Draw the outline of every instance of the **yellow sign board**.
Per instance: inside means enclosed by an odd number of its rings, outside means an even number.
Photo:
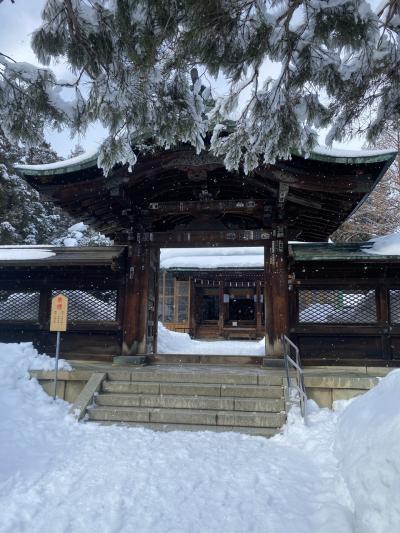
[[[66,331],[67,327],[68,300],[68,298],[62,294],[58,294],[52,298],[51,310],[50,331]]]

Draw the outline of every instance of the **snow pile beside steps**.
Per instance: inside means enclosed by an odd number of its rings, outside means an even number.
[[[8,376],[11,380],[29,378],[28,370],[37,370],[50,371],[55,369],[55,359],[43,354],[39,354],[30,342],[23,342],[21,343],[0,343],[0,377],[2,381]],[[70,371],[73,369],[68,362],[60,358],[58,366],[59,370],[65,370]]]
[[[399,452],[400,434],[400,369],[390,372],[375,388],[351,402],[339,417],[335,447],[340,466],[354,503],[355,533],[387,533],[400,531],[400,456]]]

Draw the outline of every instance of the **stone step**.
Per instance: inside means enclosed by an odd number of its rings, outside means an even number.
[[[197,383],[167,382],[139,381],[118,381],[104,381],[102,388],[103,392],[132,394],[165,395],[200,396],[231,397],[256,398],[283,398],[283,391],[282,384],[276,385],[248,385]]]
[[[225,426],[234,426],[260,428],[280,428],[285,421],[285,413],[270,413],[226,411],[221,411],[185,409],[167,409],[136,407],[108,407],[96,406],[88,408],[88,415],[90,420],[105,421],[131,422],[150,423],[164,423],[198,425]]]
[[[224,384],[243,385],[282,385],[284,376],[282,372],[267,371],[263,372],[230,372],[223,371],[207,372],[195,371],[191,372],[189,368],[184,371],[174,371],[173,368],[166,370],[159,370],[154,367],[146,367],[140,370],[112,370],[107,372],[108,380],[113,381],[144,382],[154,382],[165,383],[169,382],[178,383]]]
[[[263,356],[255,355],[207,355],[185,354],[157,354],[153,355],[149,355],[148,360],[150,363],[174,365],[175,364],[191,364],[196,365],[200,364],[207,365],[258,365],[258,366],[262,365],[263,360]]]
[[[257,411],[264,412],[282,412],[285,408],[283,399],[268,399],[262,398],[255,399],[227,397],[222,398],[205,396],[198,397],[152,395],[130,394],[121,394],[105,393],[96,396],[96,404],[100,406],[146,407],[184,409],[219,410],[227,410],[253,412]]]
[[[168,432],[175,431],[201,431],[224,432],[228,432],[243,433],[249,435],[267,437],[271,437],[279,433],[279,428],[255,428],[251,427],[229,426],[201,425],[177,424],[149,423],[124,422],[106,421],[100,421],[100,425],[113,425],[118,424],[123,426],[149,429],[155,431],[164,431]]]

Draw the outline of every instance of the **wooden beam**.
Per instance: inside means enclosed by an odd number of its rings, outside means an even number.
[[[169,215],[185,213],[195,213],[214,212],[218,213],[225,212],[253,213],[255,211],[263,209],[266,202],[266,199],[256,200],[243,199],[245,200],[225,200],[219,201],[211,200],[202,202],[196,201],[166,202],[155,202],[149,204],[147,209],[141,211],[155,215]]]
[[[268,179],[288,184],[291,188],[312,191],[331,192],[335,193],[339,191],[343,193],[369,193],[374,184],[374,181],[371,175],[365,175],[361,177],[357,176],[318,175],[314,174],[301,175],[285,171],[281,171],[276,169],[272,170],[257,169],[256,173]]]
[[[156,232],[136,233],[136,242],[144,244],[148,246],[167,247],[193,247],[197,245],[210,246],[262,246],[271,239],[272,232],[268,229],[258,229],[254,230],[236,230],[214,231],[182,231]]]
[[[284,208],[283,207],[287,199],[289,191],[289,185],[285,183],[281,182],[279,184],[278,204],[279,209],[280,208]]]

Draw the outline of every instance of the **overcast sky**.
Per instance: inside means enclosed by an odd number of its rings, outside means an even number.
[[[0,50],[18,61],[25,61],[37,64],[37,60],[30,46],[31,33],[41,24],[41,10],[45,3],[45,0],[15,0],[14,4],[9,0],[4,0],[0,4]],[[82,139],[71,139],[68,132],[58,133],[52,131],[48,133],[48,139],[54,148],[61,156],[66,157],[74,146],[79,141],[85,149],[91,149],[96,147],[105,135],[103,128],[100,126],[92,126],[87,132],[86,137]],[[62,62],[56,65],[52,65],[52,67],[58,77],[67,78],[70,76],[67,66]],[[359,148],[363,142],[358,138],[342,146],[346,148]],[[320,143],[323,144],[324,135],[321,135]],[[333,146],[340,147],[338,143]]]
[[[16,0],[13,5],[10,0],[4,0],[0,5],[0,50],[14,59],[18,61],[26,61],[34,64],[38,64],[36,57],[32,50],[30,45],[31,35],[34,30],[40,26],[41,22],[41,12],[46,0]],[[54,131],[48,132],[47,136],[53,147],[60,156],[67,157],[74,145],[79,141],[85,149],[91,149],[96,147],[105,135],[104,131],[101,126],[94,126],[89,129],[85,138],[81,139],[75,138],[71,139],[68,131],[60,133]],[[71,75],[66,65],[62,62],[51,66],[56,73],[57,77],[67,78]]]

